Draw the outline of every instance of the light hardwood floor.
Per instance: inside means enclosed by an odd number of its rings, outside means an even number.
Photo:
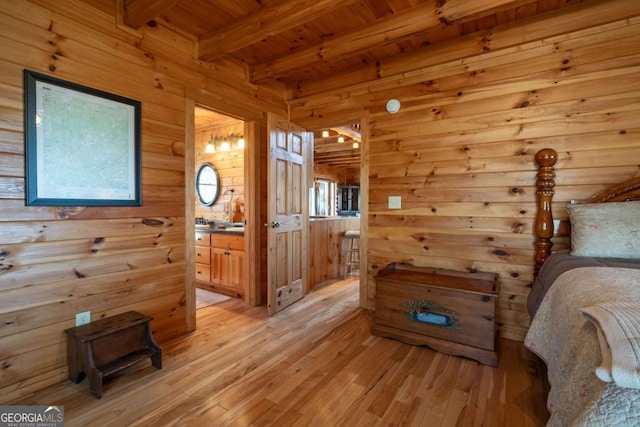
[[[105,383],[103,398],[99,401],[90,395],[86,380],[78,384],[66,381],[13,404],[64,405],[66,426],[222,426],[235,425],[290,426],[370,426],[379,425],[448,426],[543,426],[548,418],[544,405],[541,379],[537,376],[532,358],[519,342],[500,339],[499,368],[491,368],[463,358],[446,356],[428,349],[370,335],[372,313],[358,308],[357,281],[338,282],[318,289],[293,306],[269,318],[264,307],[252,307],[234,299],[198,310],[196,332],[163,344],[163,369],[158,371],[145,362],[123,375]]]

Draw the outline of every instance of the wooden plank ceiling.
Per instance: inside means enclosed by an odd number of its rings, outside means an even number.
[[[161,23],[198,38],[198,59],[214,63],[223,60],[244,64],[250,82],[283,88],[293,99],[306,96],[305,88],[321,80],[326,90],[338,89],[349,82],[349,78],[341,79],[340,74],[360,70],[363,79],[376,79],[388,72],[384,65],[398,63],[399,58],[430,46],[481,30],[488,30],[497,25],[513,22],[578,2],[578,0],[124,0],[120,11],[124,24],[136,29]],[[319,161],[336,166],[358,157],[357,150],[348,149],[354,143],[347,133],[345,143],[337,144],[338,131],[333,129],[328,139],[317,136]],[[409,70],[393,70],[397,73]],[[337,124],[349,127],[348,123]]]

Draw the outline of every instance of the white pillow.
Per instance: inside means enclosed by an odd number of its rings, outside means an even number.
[[[596,203],[586,204],[568,204],[568,209],[571,226],[571,254],[577,256],[612,258],[640,259],[640,201],[625,202]]]

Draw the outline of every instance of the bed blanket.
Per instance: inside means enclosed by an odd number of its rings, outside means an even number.
[[[640,389],[640,300],[632,300],[628,301],[618,301],[598,304],[581,309],[583,315],[594,324],[599,341],[602,359],[601,364],[596,370],[596,376],[606,382],[615,382],[618,386],[623,387]]]
[[[568,250],[561,250],[551,254],[542,266],[535,282],[527,299],[527,308],[529,313],[533,318],[538,307],[548,290],[559,276],[561,274],[575,268],[592,267],[602,267],[631,268],[640,269],[640,259],[600,258],[572,256]]]
[[[640,270],[621,268],[585,267],[571,270],[560,275],[544,297],[533,320],[524,344],[546,363],[550,388],[547,405],[551,415],[547,426],[640,426],[640,389],[618,387],[614,382],[606,383],[596,377],[595,370],[600,364],[601,358],[596,329],[580,312],[581,308],[606,302],[621,301],[640,297]]]

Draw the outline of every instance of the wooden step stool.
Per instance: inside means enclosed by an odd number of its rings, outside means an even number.
[[[151,331],[150,324],[151,318],[135,311],[131,311],[65,330],[68,335],[67,345],[68,375],[70,380],[75,383],[80,382],[85,374],[87,376],[92,394],[99,400],[102,396],[102,381],[104,377],[127,368],[140,361],[150,357],[153,366],[162,369],[161,349],[154,340]]]

